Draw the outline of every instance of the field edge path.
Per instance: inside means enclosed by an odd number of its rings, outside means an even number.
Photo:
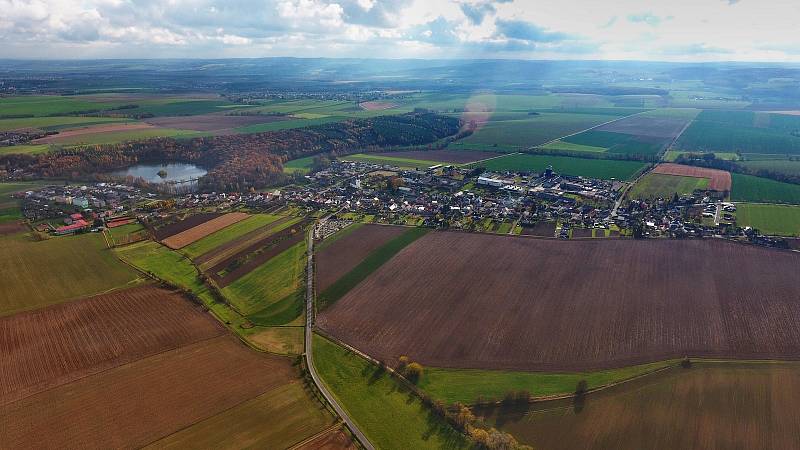
[[[325,398],[331,405],[344,422],[356,437],[367,450],[375,450],[375,448],[353,421],[342,407],[328,390],[319,377],[313,362],[313,328],[315,314],[314,303],[314,267],[313,260],[314,226],[311,226],[308,233],[307,260],[306,318],[305,341],[305,356],[308,369],[313,381]]]

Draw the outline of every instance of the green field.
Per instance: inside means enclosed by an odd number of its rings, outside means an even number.
[[[240,312],[259,325],[281,325],[290,322],[301,314],[303,310],[303,285],[305,265],[305,254],[306,244],[304,240],[271,259],[228,286],[222,289],[223,293]]]
[[[300,158],[288,161],[283,164],[283,169],[284,173],[293,173],[298,172],[302,174],[308,173],[311,169],[314,163],[315,156],[310,156],[308,157]]]
[[[491,120],[484,126],[462,141],[465,144],[510,146],[522,149],[543,144],[551,140],[595,126],[613,119],[615,116],[583,114],[557,113],[542,113],[538,115],[526,116],[522,119],[497,121]]]
[[[501,400],[509,391],[527,391],[534,396],[547,396],[573,393],[579,380],[586,380],[590,389],[603,386],[645,374],[677,363],[676,359],[616,369],[582,373],[563,373],[523,372],[492,370],[434,368],[428,366],[418,385],[421,389],[434,398],[449,404],[453,402],[473,404],[480,396],[487,400]]]
[[[530,405],[480,409],[478,413],[486,418],[488,423],[514,435],[519,441],[539,449],[566,450],[586,448],[599,449],[684,449],[695,448],[716,449],[795,448],[798,442],[797,431],[800,427],[797,405],[800,400],[800,368],[797,363],[741,362],[696,362],[688,369],[678,367],[575,400],[534,403]]]
[[[132,223],[117,227],[108,229],[108,233],[115,246],[116,245],[120,245],[127,244],[129,241],[130,235],[143,231],[144,229],[143,225],[137,222]]]
[[[34,242],[25,233],[0,237],[0,272],[2,279],[0,286],[0,316],[19,312],[92,295],[133,284],[139,280],[137,273],[116,259],[111,250],[107,249],[102,234],[91,233],[76,236],[60,237]]]
[[[760,160],[750,161],[752,160],[738,162],[738,164],[747,168],[747,169],[755,171],[762,170],[794,176],[800,176],[800,160],[796,160],[792,161],[788,160],[776,160],[772,159],[768,160]]]
[[[164,128],[152,128],[124,131],[115,131],[95,133],[71,136],[58,139],[55,143],[63,145],[92,145],[109,144],[160,137],[185,138],[189,138],[209,135],[210,133],[187,130],[183,130]]]
[[[101,117],[61,116],[56,116],[52,117],[38,117],[7,119],[0,120],[0,131],[6,131],[27,128],[32,128],[41,129],[46,131],[71,129],[85,127],[91,125],[126,122],[131,121],[128,119]]]
[[[368,361],[322,337],[314,335],[314,361],[320,376],[324,383],[375,447],[383,449],[421,449],[468,448],[469,444],[465,438],[454,430],[440,418],[429,411],[413,393]]]
[[[203,284],[196,269],[186,257],[158,243],[151,241],[145,241],[116,249],[115,250],[121,258],[145,272],[151,273],[158,278],[188,290],[209,301],[213,301],[208,290]]]
[[[769,179],[735,173],[732,173],[732,183],[731,200],[739,202],[777,203],[796,204],[800,204],[800,185],[779,182]]]
[[[800,137],[794,135],[800,128],[800,117],[780,114],[757,113],[752,111],[724,111],[704,110],[693,122],[680,138],[676,146],[682,150],[695,151],[757,153],[792,155],[800,154]]]
[[[628,196],[633,199],[654,199],[658,198],[671,199],[676,193],[679,195],[690,195],[696,190],[704,190],[708,188],[709,183],[709,179],[683,176],[649,173],[638,181],[630,190]]]
[[[514,154],[479,163],[489,171],[543,172],[551,164],[555,171],[569,175],[603,179],[609,179],[613,178],[621,180],[633,179],[638,173],[646,167],[644,163],[633,161],[607,160],[601,159],[589,159],[561,156]]]
[[[556,150],[568,152],[581,152],[600,153],[605,152],[609,149],[603,147],[599,147],[586,145],[577,144],[561,140],[549,143],[541,147],[543,149],[552,150]]]
[[[50,150],[51,146],[48,144],[41,144],[39,145],[26,145],[4,146],[0,147],[0,155],[11,154],[33,154],[44,153]]]
[[[349,272],[330,286],[318,296],[318,309],[321,310],[337,301],[401,250],[428,232],[430,230],[423,228],[410,228],[401,235],[393,239],[377,249],[370,254],[365,259]]]
[[[754,228],[765,234],[785,236],[800,236],[800,206],[760,204],[738,203],[737,206],[736,219],[737,225],[742,227],[749,226]]]
[[[256,214],[244,220],[228,226],[181,249],[181,252],[185,254],[191,258],[195,258],[212,250],[219,246],[250,232],[274,222],[282,217],[280,216],[265,214]]]
[[[45,116],[100,109],[106,109],[126,104],[123,102],[111,102],[103,103],[95,101],[91,101],[77,96],[20,96],[16,97],[0,98],[0,117],[15,116]]]
[[[561,142],[592,148],[605,148],[608,153],[647,155],[654,155],[661,151],[663,147],[663,139],[642,137],[628,134],[614,132],[594,130],[590,130],[576,135],[563,138]]]
[[[301,382],[297,381],[270,390],[259,396],[218,414],[193,424],[144,448],[153,449],[174,448],[239,449],[246,443],[247,448],[289,448],[298,443],[317,434],[335,424],[333,416],[308,391]]]
[[[368,154],[355,154],[340,158],[347,161],[356,161],[384,165],[388,165],[403,168],[426,168],[431,166],[443,164],[450,165],[460,165],[458,164],[426,160],[422,160],[385,156],[380,156]]]

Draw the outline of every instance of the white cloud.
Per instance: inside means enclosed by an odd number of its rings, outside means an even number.
[[[796,0],[618,0],[602,2],[589,0],[153,0],[0,0],[0,57],[180,57],[273,56],[487,57],[703,60],[741,60],[800,61],[800,34],[795,32],[800,15]]]

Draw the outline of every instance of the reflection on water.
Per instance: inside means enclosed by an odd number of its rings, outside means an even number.
[[[140,164],[110,173],[115,176],[126,177],[131,176],[135,178],[141,178],[151,183],[178,182],[186,182],[190,180],[194,180],[207,174],[206,170],[193,164],[187,163],[168,163],[164,164]]]

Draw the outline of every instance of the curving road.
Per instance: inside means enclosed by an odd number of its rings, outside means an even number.
[[[314,268],[313,261],[314,227],[312,226],[308,234],[307,253],[307,265],[306,314],[305,341],[305,353],[307,366],[313,380],[320,391],[355,436],[367,450],[374,450],[374,447],[366,437],[360,430],[320,380],[313,362],[313,327],[315,311],[314,306]]]

